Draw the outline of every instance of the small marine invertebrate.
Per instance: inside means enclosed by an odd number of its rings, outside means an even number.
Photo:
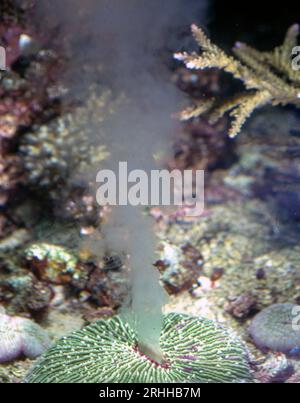
[[[244,83],[247,91],[237,95],[219,104],[215,99],[210,99],[184,111],[182,115],[182,119],[188,119],[208,113],[211,123],[217,122],[228,111],[234,120],[229,131],[230,138],[236,136],[247,119],[252,113],[256,109],[268,104],[279,105],[293,104],[300,107],[300,71],[292,69],[292,50],[297,44],[299,27],[296,23],[288,30],[284,41],[282,45],[269,52],[261,52],[245,44],[237,42],[233,50],[237,59],[228,55],[208,39],[202,30],[195,25],[192,26],[193,35],[203,51],[202,55],[183,53],[175,53],[175,58],[184,62],[189,69],[203,70],[209,68],[217,68],[231,74]]]
[[[25,258],[38,278],[57,284],[65,283],[74,280],[76,281],[85,276],[85,272],[79,263],[76,257],[64,247],[47,243],[34,243],[24,250]]]
[[[294,308],[298,306],[291,304],[285,303],[287,304],[274,304],[264,309],[254,317],[250,325],[249,332],[252,337],[254,342],[259,348],[282,352],[291,355],[298,355],[300,348],[300,330],[293,323],[295,316],[293,314]]]
[[[20,317],[11,317],[0,311],[0,362],[6,362],[14,359],[21,355],[25,355],[26,357],[34,359],[43,353],[50,345],[50,340],[46,331],[42,329],[39,325],[28,319]]]
[[[219,382],[244,382],[251,381],[252,377],[248,362],[248,354],[243,344],[231,333],[210,320],[192,317],[187,315],[173,313],[165,316],[160,342],[164,357],[163,362],[159,363],[152,359],[139,349],[135,331],[119,317],[99,321],[62,339],[45,353],[37,362],[26,377],[25,381],[31,383],[59,383],[70,382],[74,383],[107,382],[169,382],[180,381]]]

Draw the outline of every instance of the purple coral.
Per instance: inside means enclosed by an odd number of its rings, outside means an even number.
[[[12,317],[0,312],[0,363],[13,360],[22,355],[33,359],[42,354],[50,345],[50,340],[47,333],[39,325],[28,319],[20,317]]]

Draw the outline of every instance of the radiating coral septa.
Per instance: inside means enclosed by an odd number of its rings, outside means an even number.
[[[126,383],[139,382],[143,383],[164,382],[252,382],[253,376],[249,364],[249,358],[247,350],[243,343],[231,332],[212,321],[187,315],[173,313],[164,316],[164,324],[160,339],[160,344],[166,361],[159,363],[137,350],[137,335],[133,328],[118,317],[106,320],[101,320],[78,331],[62,339],[45,353],[35,364],[25,379],[26,383],[88,383],[121,382]]]

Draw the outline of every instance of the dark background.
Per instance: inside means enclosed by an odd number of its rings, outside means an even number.
[[[271,1],[261,0],[242,0],[238,1],[230,0],[212,0],[211,5],[211,18],[208,27],[211,38],[226,47],[232,47],[236,40],[253,44],[257,47],[262,49],[269,46],[279,45],[282,41],[285,33],[289,26],[295,23],[300,23],[300,0],[286,0],[278,2],[275,0]]]

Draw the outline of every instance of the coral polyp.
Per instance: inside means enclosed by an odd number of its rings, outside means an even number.
[[[75,383],[134,382],[138,383],[167,382],[250,382],[252,378],[247,351],[243,344],[236,336],[213,321],[182,314],[171,313],[164,316],[164,324],[160,339],[160,343],[163,354],[163,360],[159,363],[140,351],[135,331],[119,317],[99,321],[63,338],[39,359],[26,377],[25,382],[30,383]]]

